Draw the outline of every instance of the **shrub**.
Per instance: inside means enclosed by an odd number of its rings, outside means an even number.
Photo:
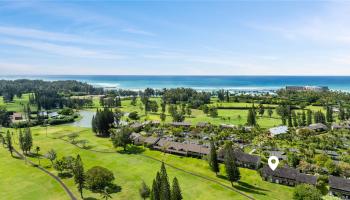
[[[318,189],[317,189],[313,186],[305,184],[301,184],[297,186],[296,186],[294,191],[293,198],[295,200],[322,200],[322,195]]]
[[[48,122],[50,125],[56,125],[61,124],[74,122],[74,117],[72,116],[66,116],[64,117],[53,119],[49,119]]]
[[[109,170],[103,167],[98,166],[94,166],[86,172],[86,183],[88,188],[93,191],[101,191],[107,186],[111,185],[113,180],[115,179],[113,173]]]
[[[73,115],[74,113],[73,109],[69,108],[65,108],[61,110],[57,113],[59,114],[64,115]]]
[[[137,112],[135,111],[130,113],[129,113],[128,117],[132,120],[137,120],[141,117],[139,117]]]

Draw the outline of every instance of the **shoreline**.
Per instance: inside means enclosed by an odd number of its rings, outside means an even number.
[[[286,87],[287,86],[314,86],[327,85],[331,91],[350,92],[350,76],[194,76],[190,75],[186,76],[148,76],[112,75],[103,76],[105,75],[30,75],[11,75],[7,76],[0,76],[0,80],[13,80],[24,79],[35,80],[52,81],[75,80],[81,82],[86,83],[98,88],[102,88],[106,90],[115,90],[122,89],[135,91],[139,91],[148,88],[156,89],[160,90],[164,88],[191,88],[199,91],[214,92],[222,89],[230,91],[232,93],[274,93],[278,90]]]

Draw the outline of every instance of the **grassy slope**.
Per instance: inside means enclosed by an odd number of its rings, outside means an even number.
[[[57,182],[43,172],[36,169],[28,164],[27,166],[23,160],[16,159],[11,157],[8,151],[1,147],[0,148],[0,183],[1,199],[33,199],[37,200],[41,199],[50,200],[62,200],[69,199],[65,192]]]
[[[142,179],[150,184],[160,166],[158,162],[133,154],[129,155],[121,154],[107,154],[95,153],[80,149],[69,144],[61,140],[45,138],[45,130],[36,126],[33,130],[35,145],[40,146],[43,153],[52,148],[56,149],[60,156],[80,154],[83,158],[86,168],[96,165],[101,165],[113,170],[116,176],[116,183],[122,187],[122,192],[113,195],[114,198],[121,199],[138,199],[138,187]],[[185,199],[212,199],[216,198],[227,199],[231,198],[238,199],[244,199],[241,195],[223,188],[217,185],[189,175],[173,170],[169,168],[170,179],[175,176],[179,179],[184,191],[184,195]],[[258,199],[290,199],[293,188],[269,183],[262,181],[260,177],[256,171],[245,169],[241,169],[242,179],[240,184],[235,184],[235,188],[248,193]],[[228,181],[216,177],[208,168],[206,161],[197,159],[180,157],[161,153],[156,151],[146,150],[143,154],[159,159],[165,159],[166,162],[186,170],[210,177],[224,184],[229,185]],[[219,116],[227,118],[225,120],[219,117],[215,118],[208,117],[200,110],[193,109],[192,112],[193,117],[187,117],[186,120],[195,123],[202,121],[208,121],[214,124],[226,123],[229,124],[244,124],[246,120],[247,110],[219,110]],[[85,139],[89,140],[89,144],[94,149],[112,150],[113,148],[109,140],[101,138],[97,138],[87,129],[65,126],[56,126],[49,128],[49,135],[57,137],[58,136],[66,135],[74,131],[80,131],[81,139]],[[257,120],[262,127],[269,127],[281,124],[276,114],[274,113],[271,119],[265,116]],[[21,111],[21,102],[24,103],[28,102],[28,95],[24,95],[22,99],[15,99],[14,103],[6,104],[7,110]],[[137,111],[141,114],[145,113],[140,108],[140,101],[138,101],[137,106],[130,105],[130,100],[124,100],[122,110],[126,112]],[[66,179],[64,180],[75,193],[79,196],[72,179]],[[142,116],[143,119],[159,120],[159,114],[150,113],[148,116]],[[250,104],[242,103],[228,103],[228,106],[251,106]],[[14,190],[19,189],[23,180],[14,182]],[[6,159],[9,165],[17,166],[14,162],[19,160],[10,159]],[[98,194],[94,194],[87,192],[86,197],[100,198]],[[50,163],[46,160],[42,160],[43,164],[49,167]],[[320,107],[312,107],[311,110],[318,110],[323,109]],[[58,193],[62,193],[63,190],[55,192],[52,198]],[[170,122],[172,117],[168,116],[166,121]],[[33,169],[33,174],[41,173]],[[4,104],[0,97],[0,105]],[[94,101],[96,107],[99,101]],[[154,99],[160,101],[159,97]],[[0,185],[4,183],[0,180]],[[241,119],[237,118],[239,114]]]
[[[116,177],[115,183],[122,187],[122,191],[112,195],[117,199],[138,199],[138,187],[143,179],[146,183],[150,184],[160,166],[160,163],[151,159],[135,154],[123,154],[119,153],[105,154],[92,152],[80,149],[59,139],[51,139],[45,137],[45,129],[36,127],[32,129],[34,137],[35,144],[41,147],[41,152],[47,152],[50,148],[54,148],[58,153],[59,157],[66,155],[75,155],[79,154],[82,156],[86,169],[98,164],[112,170]],[[239,194],[224,188],[218,185],[173,169],[168,167],[169,176],[171,179],[175,176],[179,179],[184,195],[185,199],[246,199]],[[262,181],[258,173],[255,170],[241,169],[242,178],[240,183],[235,185],[234,187],[253,196],[257,199],[291,199],[293,188]],[[185,170],[209,177],[229,186],[231,185],[226,179],[218,178],[209,169],[206,161],[194,158],[183,157],[166,154],[165,155],[160,152],[146,149],[142,154],[166,161],[168,163]],[[53,136],[58,138],[68,134],[73,131],[80,132],[80,139],[87,139],[92,149],[112,151],[111,142],[107,139],[95,137],[88,129],[65,126],[57,126],[55,127],[50,127],[48,131],[49,136]],[[64,179],[68,186],[78,195],[78,193],[71,179]],[[93,197],[98,198],[99,194],[94,194],[87,192],[86,197]],[[46,160],[42,160],[43,166],[50,166],[50,163]],[[222,175],[224,174],[223,165],[222,168]],[[34,163],[37,160],[33,159]]]
[[[29,94],[24,94],[23,93],[22,98],[18,98],[15,96],[13,100],[14,101],[10,103],[6,103],[3,101],[3,97],[0,96],[0,106],[6,106],[6,107],[8,111],[23,112],[23,106],[28,104],[29,102]],[[31,105],[31,110],[34,111],[36,110],[36,107]]]
[[[32,129],[35,145],[41,146],[41,152],[46,152],[53,147],[58,153],[59,157],[71,155],[75,156],[80,153],[86,169],[96,165],[103,166],[113,171],[116,178],[115,183],[123,188],[120,193],[113,194],[113,199],[139,199],[138,189],[142,180],[144,180],[150,185],[153,178],[160,167],[160,163],[151,159],[143,157],[139,155],[114,153],[109,154],[97,153],[80,149],[59,139],[51,139],[45,137],[45,129],[36,127]],[[245,199],[242,195],[224,188],[214,183],[209,182],[194,176],[190,176],[184,172],[180,172],[169,167],[168,168],[169,179],[171,179],[176,176],[178,178],[183,189],[183,194],[185,199]],[[112,150],[110,143],[107,139],[97,138],[88,130],[81,132],[82,138],[92,141],[90,144],[93,148]],[[49,135],[56,136],[68,134],[72,131],[76,131],[72,127],[64,126],[57,127],[49,127]],[[65,182],[78,197],[79,195],[75,187],[72,179],[63,179]],[[86,191],[85,197],[100,198],[99,194],[96,194]],[[50,162],[46,160],[42,160],[42,165],[48,167],[50,166]],[[12,185],[13,188],[20,187],[21,183],[17,182]],[[33,162],[37,162],[35,158]]]

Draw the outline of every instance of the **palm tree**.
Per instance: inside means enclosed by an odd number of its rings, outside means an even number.
[[[112,198],[112,197],[109,193],[107,185],[102,192],[101,195],[102,199],[107,200]]]

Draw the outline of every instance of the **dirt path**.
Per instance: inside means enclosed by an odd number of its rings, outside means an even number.
[[[52,173],[42,167],[37,165],[30,160],[25,158],[23,155],[16,150],[14,148],[14,152],[22,159],[29,163],[33,166],[47,174],[53,178],[62,186],[65,191],[69,196],[71,199],[72,200],[77,200],[77,199],[74,195],[61,179]]]

